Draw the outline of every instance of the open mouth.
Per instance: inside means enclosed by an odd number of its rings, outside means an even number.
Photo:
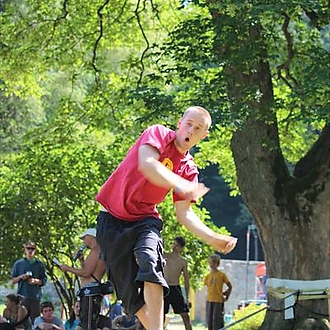
[[[187,142],[191,141],[190,140],[189,137],[186,137],[185,140]]]

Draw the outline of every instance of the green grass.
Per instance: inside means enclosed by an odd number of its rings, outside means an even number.
[[[169,319],[169,323],[166,328],[169,330],[180,330],[184,329],[183,321],[179,315],[177,315],[170,313],[169,315],[168,313]],[[197,320],[193,320],[191,323],[194,330],[207,330],[207,329],[201,321]]]
[[[266,310],[264,310],[252,316],[239,323],[236,325],[232,326],[231,330],[255,330],[259,329],[259,328],[263,322],[264,318],[265,318]],[[241,310],[235,310],[234,315],[235,313],[234,321],[239,320],[256,312],[266,306],[264,304],[260,305],[257,305],[253,303]]]
[[[196,330],[205,330],[207,329],[202,322],[198,321],[199,320],[195,320],[191,322],[192,324],[193,329]]]

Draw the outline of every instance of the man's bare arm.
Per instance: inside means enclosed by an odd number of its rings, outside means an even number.
[[[185,263],[182,271],[184,279],[184,283],[186,295],[186,299],[188,303],[189,300],[189,296],[190,286],[189,279],[188,268],[188,264],[186,260],[185,259]]]
[[[230,281],[229,281],[225,283],[227,285],[228,289],[223,293],[225,297],[225,300],[229,300],[228,299],[231,293],[232,289],[232,285]]]
[[[139,147],[138,170],[152,183],[157,186],[169,189],[176,189],[177,193],[187,200],[196,200],[206,194],[210,190],[203,183],[199,183],[191,182],[183,178],[166,168],[159,160],[160,156],[158,150],[153,147],[149,145],[143,145]]]
[[[12,284],[15,284],[21,281],[22,280],[26,280],[30,278],[30,276],[26,274],[22,274],[16,277],[13,277],[11,281],[12,281]]]
[[[82,268],[77,268],[71,267],[65,264],[61,264],[61,270],[70,272],[76,275],[81,277],[86,278],[90,277],[94,272],[97,266],[97,264],[99,260],[99,250],[94,248],[95,249],[92,249],[90,253],[82,265]]]
[[[212,246],[214,249],[223,253],[228,253],[233,250],[237,242],[237,238],[229,236],[219,234],[215,232],[204,224],[196,214],[193,210],[189,201],[179,201],[175,203],[176,215],[179,222],[183,225],[192,233],[198,237],[205,242]]]

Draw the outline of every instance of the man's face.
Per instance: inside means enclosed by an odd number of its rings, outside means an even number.
[[[213,259],[210,258],[208,261],[210,269],[217,269],[219,265],[218,262]]]
[[[24,247],[25,251],[25,256],[26,254],[27,259],[31,259],[35,256],[36,248],[37,247],[28,244],[28,245]]]
[[[42,314],[46,321],[47,320],[51,320],[53,316],[54,310],[50,307],[44,307],[42,310]]]
[[[82,240],[84,244],[85,245],[89,248],[91,247],[92,239],[93,241],[93,236],[89,235],[85,235],[82,239]]]
[[[198,143],[201,140],[205,138],[208,134],[207,117],[199,113],[194,111],[190,111],[189,113],[185,114],[183,118],[179,121],[178,125],[178,129],[176,133],[176,141],[179,148],[183,150],[188,150]]]
[[[81,302],[77,301],[74,306],[74,314],[77,316],[79,316],[80,312],[80,303]]]
[[[174,239],[172,246],[172,251],[175,252],[181,252],[183,249],[183,247],[175,240]]]

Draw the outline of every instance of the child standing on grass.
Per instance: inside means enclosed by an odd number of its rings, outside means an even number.
[[[225,273],[221,272],[218,268],[220,264],[220,256],[217,254],[212,254],[208,259],[210,269],[210,273],[205,276],[204,280],[204,284],[207,288],[206,307],[206,318],[208,330],[217,330],[224,327],[224,302],[228,300],[232,290],[232,285],[228,279]],[[226,291],[223,291],[223,287],[224,283],[228,287]]]

